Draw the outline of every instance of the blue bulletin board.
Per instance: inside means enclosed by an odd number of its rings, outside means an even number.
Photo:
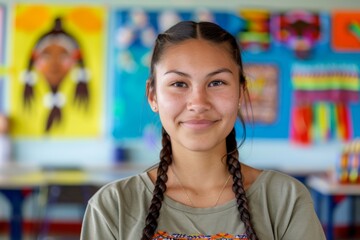
[[[265,10],[250,10],[242,9],[232,12],[202,11],[179,11],[171,10],[149,11],[142,9],[119,10],[112,11],[111,16],[109,51],[109,73],[111,94],[113,101],[110,107],[112,131],[112,136],[116,139],[140,138],[146,136],[153,131],[159,133],[161,127],[157,115],[153,114],[148,106],[145,94],[145,85],[149,72],[149,60],[153,43],[157,34],[180,20],[204,20],[216,22],[237,37],[242,48],[242,56],[246,75],[248,79],[250,94],[255,103],[254,110],[253,123],[247,124],[247,136],[251,138],[291,139],[291,135],[295,104],[294,99],[293,68],[297,66],[325,65],[330,72],[332,65],[347,64],[360,69],[360,60],[359,53],[349,51],[343,52],[334,50],[331,45],[332,13],[326,12],[317,13],[300,10],[285,12],[272,12]],[[360,114],[360,104],[357,100],[346,102],[350,119],[351,138],[360,135]],[[306,41],[296,42],[292,36],[296,35],[292,30],[294,17],[304,24],[305,21],[310,27],[303,34]],[[311,135],[308,140],[300,143],[310,143],[338,139],[336,136],[323,138],[317,138]],[[237,124],[238,135],[242,135],[240,125]],[[359,83],[360,70],[357,78]],[[319,126],[313,125],[314,130]]]

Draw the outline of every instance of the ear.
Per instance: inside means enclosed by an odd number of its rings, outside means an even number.
[[[245,92],[243,91],[241,91],[240,94],[239,100],[239,104],[243,104],[244,102],[245,97],[244,96]]]
[[[153,111],[154,112],[158,112],[158,108],[156,95],[155,86],[153,86],[152,82],[149,78],[146,83],[146,93],[148,101],[148,102],[150,106]]]
[[[238,103],[241,104],[243,100],[243,96],[244,92],[242,87],[240,84],[239,89],[239,96]]]

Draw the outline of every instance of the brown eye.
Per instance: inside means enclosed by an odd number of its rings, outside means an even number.
[[[172,84],[172,86],[177,87],[183,88],[187,87],[187,84],[183,82],[176,82]]]
[[[219,80],[215,80],[215,81],[210,82],[209,87],[213,87],[220,86],[226,83],[222,82],[224,81]]]

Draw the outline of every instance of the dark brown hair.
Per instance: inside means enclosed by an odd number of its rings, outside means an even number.
[[[249,98],[246,84],[246,80],[243,71],[243,67],[239,47],[236,39],[228,32],[216,24],[208,22],[201,22],[197,23],[192,21],[183,21],[175,25],[163,33],[158,35],[153,52],[150,69],[150,75],[147,90],[147,96],[150,92],[155,91],[156,80],[155,77],[155,66],[159,61],[167,47],[175,45],[189,39],[203,39],[214,43],[223,44],[226,49],[229,50],[232,57],[239,67],[239,78],[242,94],[244,94],[245,100]],[[143,232],[142,240],[148,240],[152,238],[156,230],[158,225],[157,221],[159,216],[165,191],[166,191],[167,173],[169,166],[172,162],[171,139],[164,128],[162,130],[162,149],[160,153],[160,159],[155,186],[151,203]],[[258,240],[251,222],[250,212],[246,195],[243,184],[243,181],[239,159],[238,148],[236,139],[235,128],[233,129],[226,139],[226,147],[227,149],[226,162],[228,170],[233,177],[233,190],[236,196],[238,209],[240,215],[240,219],[245,225],[247,237],[251,240]],[[240,145],[245,141],[246,130],[243,116],[239,112],[238,115],[242,124],[243,133]]]

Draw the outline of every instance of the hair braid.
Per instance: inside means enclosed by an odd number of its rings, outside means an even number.
[[[247,237],[251,240],[258,240],[258,238],[253,227],[251,223],[251,219],[248,202],[244,188],[243,184],[243,180],[241,170],[241,165],[238,159],[238,151],[236,139],[235,129],[233,129],[226,139],[227,151],[227,165],[229,171],[233,177],[233,186],[232,188],[235,194],[237,201],[238,210],[240,214],[240,218],[242,222],[244,222],[246,230]]]
[[[158,225],[157,221],[159,216],[162,203],[166,189],[166,183],[168,179],[167,174],[168,168],[172,161],[172,157],[171,142],[167,133],[163,128],[162,130],[162,145],[163,147],[160,153],[160,161],[157,172],[157,177],[154,190],[153,192],[153,196],[147,217],[146,218],[145,229],[144,227],[143,233],[142,240],[147,240],[152,239],[153,235],[154,235]]]

